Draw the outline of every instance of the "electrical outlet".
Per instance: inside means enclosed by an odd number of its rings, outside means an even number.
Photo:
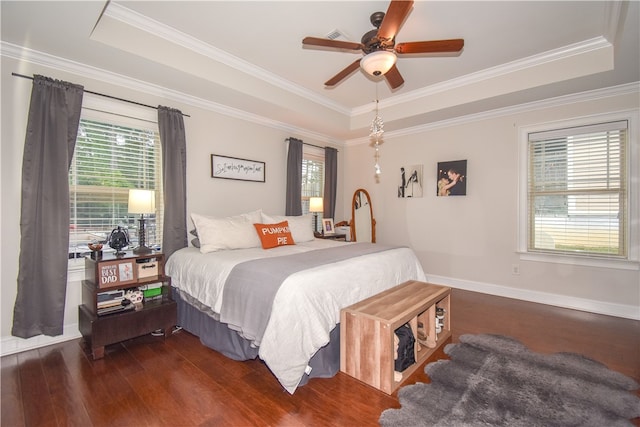
[[[520,264],[512,264],[512,274],[514,275],[518,275],[520,274],[519,265]]]

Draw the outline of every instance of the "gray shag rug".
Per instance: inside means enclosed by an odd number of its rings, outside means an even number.
[[[378,420],[383,427],[400,426],[579,426],[632,426],[630,420],[640,416],[640,399],[632,392],[640,386],[633,379],[609,369],[600,363],[574,353],[539,354],[532,352],[521,343],[511,338],[497,335],[462,335],[459,343],[446,345],[444,351],[452,360],[440,360],[429,364],[424,368],[432,383],[419,383],[402,387],[398,393],[401,409],[386,409]]]

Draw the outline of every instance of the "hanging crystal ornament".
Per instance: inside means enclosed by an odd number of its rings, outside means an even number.
[[[384,132],[383,127],[384,127],[384,123],[382,119],[378,113],[378,101],[376,98],[375,116],[372,122],[370,129],[370,137],[374,137],[377,141],[381,137]]]
[[[384,123],[378,112],[378,104],[377,93],[376,94],[376,99],[375,116],[372,122],[370,129],[370,137],[374,139],[374,147],[375,151],[374,155],[375,163],[374,167],[376,176],[381,174],[381,169],[379,163],[379,158],[380,156],[379,151],[380,139],[384,133],[383,126],[384,128]],[[377,92],[377,86],[375,91]]]
[[[381,173],[381,169],[379,163],[379,142],[376,138],[375,145],[375,155],[374,153],[375,163],[374,167],[375,169],[375,173],[376,175],[380,175]]]

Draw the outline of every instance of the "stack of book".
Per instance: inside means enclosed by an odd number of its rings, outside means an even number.
[[[97,315],[100,316],[119,312],[135,308],[127,299],[125,302],[124,294],[124,290],[116,290],[112,291],[102,292],[97,294]]]

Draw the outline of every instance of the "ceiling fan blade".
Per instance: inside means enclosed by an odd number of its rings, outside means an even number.
[[[448,40],[423,41],[400,43],[396,44],[395,49],[396,53],[401,54],[424,53],[456,52],[460,51],[464,46],[464,39],[452,39]]]
[[[359,50],[364,47],[361,43],[344,41],[312,37],[305,37],[302,42],[305,45],[325,47],[342,49],[353,50]]]
[[[395,64],[384,76],[385,78],[388,82],[392,89],[395,89],[400,86],[404,83],[404,80]]]
[[[341,71],[325,83],[324,82],[325,86],[333,86],[335,85],[347,77],[359,68],[361,58],[354,62]]]
[[[378,31],[378,39],[392,40],[396,35],[401,25],[405,19],[413,5],[414,1],[392,0],[381,24]]]

